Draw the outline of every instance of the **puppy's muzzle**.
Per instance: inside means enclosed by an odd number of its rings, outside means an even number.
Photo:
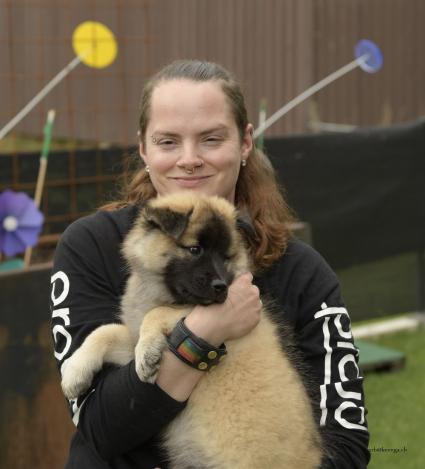
[[[220,279],[213,279],[211,283],[211,287],[213,291],[215,296],[215,300],[217,303],[221,303],[225,301],[227,297],[228,287],[226,282]]]

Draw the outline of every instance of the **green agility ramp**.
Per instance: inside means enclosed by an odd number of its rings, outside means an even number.
[[[396,350],[369,342],[356,339],[355,344],[360,351],[360,359],[359,364],[363,372],[400,369],[405,366],[406,359],[405,354]]]

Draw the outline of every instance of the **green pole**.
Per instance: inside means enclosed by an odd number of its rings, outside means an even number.
[[[42,149],[40,159],[40,163],[34,198],[35,205],[40,208],[40,206],[44,185],[47,168],[48,158],[50,147],[51,142],[53,125],[55,117],[55,111],[51,109],[48,113],[46,123],[43,130],[44,135]],[[28,247],[25,252],[24,259],[24,266],[27,267],[30,265],[32,253],[32,248]]]
[[[51,109],[48,113],[47,119],[43,130],[44,136],[43,144],[42,148],[41,157],[47,160],[50,148],[52,136],[52,132],[55,116],[55,111]]]
[[[40,158],[40,164],[34,199],[35,203],[38,207],[40,206],[44,184],[47,167],[48,158],[50,147],[51,142],[53,125],[55,117],[55,110],[49,110],[47,118],[46,123],[43,130],[44,136],[42,150]]]

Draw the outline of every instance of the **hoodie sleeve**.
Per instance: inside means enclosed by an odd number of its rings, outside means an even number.
[[[354,469],[366,468],[371,455],[368,450],[369,434],[366,419],[362,374],[358,364],[359,352],[354,343],[351,331],[350,317],[342,298],[340,286],[336,275],[320,255],[312,248],[298,241],[293,241],[290,246],[281,263],[269,282],[272,286],[274,298],[278,298],[285,314],[294,327],[296,335],[296,342],[306,365],[308,380],[313,401],[313,407],[323,434],[327,450],[327,454],[321,468]]]
[[[322,272],[319,276],[318,284],[313,280],[306,293],[306,301],[301,314],[309,318],[298,331],[303,353],[307,358],[309,369],[315,372],[315,381],[319,386],[315,405],[329,451],[328,459],[323,462],[323,468],[354,469],[366,468],[370,458],[368,450],[369,435],[367,427],[362,375],[358,365],[359,353],[353,342],[349,314],[341,298],[340,289],[336,279],[331,274],[327,276]]]
[[[119,252],[122,236],[113,219],[105,214],[98,213],[74,223],[64,232],[56,250],[51,282],[51,299],[52,331],[54,343],[54,353],[59,369],[63,363],[79,347],[90,332],[101,325],[119,321],[118,316],[122,286],[125,279],[123,263]],[[69,402],[72,419],[85,440],[102,458],[107,460],[118,456],[146,442],[154,436],[184,408],[185,404],[174,400],[156,385],[142,382],[138,379],[133,362],[121,368],[106,366],[95,378],[91,388],[82,396]]]

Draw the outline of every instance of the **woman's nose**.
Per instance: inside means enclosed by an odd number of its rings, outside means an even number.
[[[177,164],[180,166],[187,166],[185,165],[192,166],[198,165],[202,159],[197,145],[190,143],[191,144],[186,144],[182,146],[181,154]]]

